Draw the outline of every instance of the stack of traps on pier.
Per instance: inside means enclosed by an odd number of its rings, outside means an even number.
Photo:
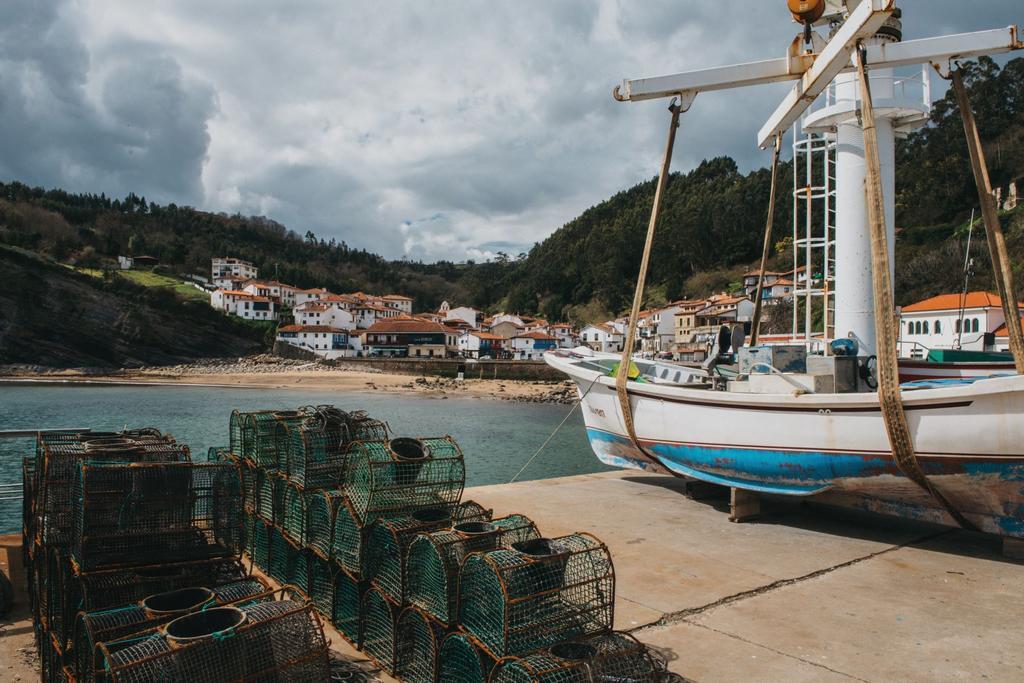
[[[315,608],[346,638],[386,672],[406,681],[486,682],[491,675],[510,681],[658,680],[660,673],[645,648],[628,636],[613,632],[614,572],[608,549],[588,533],[545,539],[530,518],[516,514],[498,518],[475,502],[462,500],[466,458],[452,437],[392,437],[385,423],[360,415],[360,423],[380,431],[359,439],[343,412],[320,406],[315,421],[307,418],[310,409],[233,413],[231,420],[232,448],[213,450],[210,458],[230,462],[240,470],[246,505],[247,553],[270,577],[308,592]]]
[[[30,598],[43,681],[146,680],[187,680],[203,682],[244,679],[254,673],[273,680],[326,680],[329,674],[327,649],[320,621],[304,594],[273,592],[264,579],[247,575],[240,560],[247,537],[243,477],[234,462],[192,462],[189,449],[154,428],[109,433],[87,431],[40,435],[34,454],[23,458],[24,491],[23,539]],[[226,609],[245,615],[244,626],[195,627],[198,616]],[[258,642],[261,655],[236,670],[233,665],[254,659],[251,655],[239,656],[239,647],[250,649]],[[193,626],[187,636],[173,635],[184,619]]]

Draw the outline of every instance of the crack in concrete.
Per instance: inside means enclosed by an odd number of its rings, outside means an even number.
[[[664,614],[658,621],[628,630],[632,633],[646,629],[655,629],[683,622],[693,623],[690,618],[704,613],[716,608],[759,596],[789,586],[811,580],[844,568],[849,567],[897,550],[952,533],[957,529],[945,529],[916,538],[900,544],[841,563],[823,568],[798,577],[777,580],[768,584],[726,596],[707,604]]]
[[[764,644],[746,639],[739,635],[716,629],[705,624],[691,621],[687,621],[688,624],[714,632],[719,634],[768,651],[772,653],[826,670],[831,673],[864,683],[873,683],[869,680],[860,678],[848,673],[834,669],[821,663],[806,659],[775,649]]]

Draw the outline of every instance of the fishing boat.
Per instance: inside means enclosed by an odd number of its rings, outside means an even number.
[[[987,351],[971,351],[955,349],[930,349],[923,359],[899,358],[899,374],[901,382],[921,381],[947,379],[977,379],[999,375],[1014,374],[1015,370],[1013,358],[1007,352]]]
[[[952,68],[956,59],[1021,49],[1016,28],[903,42],[901,16],[893,0],[788,2],[804,30],[783,59],[624,82],[614,93],[621,102],[677,96],[648,235],[649,251],[680,114],[690,108],[699,92],[789,80],[798,82],[760,132],[758,142],[763,149],[775,142],[775,166],[783,133],[798,122],[804,134],[819,136],[805,147],[825,150],[824,173],[807,175],[823,179],[826,223],[817,237],[804,233],[802,247],[822,249],[823,290],[826,355],[815,355],[804,349],[736,344],[728,359],[739,362],[732,373],[715,364],[727,357],[720,345],[703,369],[630,357],[631,334],[621,356],[583,348],[547,352],[545,362],[569,376],[577,386],[589,441],[598,459],[612,466],[669,473],[747,493],[801,497],[998,534],[1017,544],[1024,534],[1024,378],[1002,363],[977,373],[899,383],[897,366],[895,314],[892,300],[896,137],[926,123],[931,102],[927,87],[915,100],[899,87],[893,69],[913,64],[941,67],[965,93]],[[645,252],[632,315],[640,309],[647,262]],[[984,209],[988,180],[976,169]],[[820,25],[831,29],[828,41],[812,32]],[[1010,295],[1006,319],[1020,317]],[[1018,331],[1010,340],[1011,349],[1024,347]],[[770,217],[765,240],[767,254],[772,225]]]

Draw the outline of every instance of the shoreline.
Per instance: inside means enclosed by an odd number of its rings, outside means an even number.
[[[571,382],[536,382],[519,380],[467,379],[460,382],[449,378],[358,370],[284,361],[280,362],[247,362],[229,365],[198,364],[183,366],[102,371],[82,369],[4,368],[0,371],[0,386],[72,385],[95,386],[176,386],[232,389],[274,389],[387,393],[444,399],[453,398],[467,398],[539,403],[572,403],[577,397]]]

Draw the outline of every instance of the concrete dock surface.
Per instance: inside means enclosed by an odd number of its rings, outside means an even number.
[[[1024,681],[1024,630],[1019,627],[1024,600],[1024,564],[1003,558],[999,539],[936,526],[786,501],[766,501],[761,519],[738,524],[728,521],[728,498],[693,500],[685,496],[686,482],[669,476],[615,472],[469,489],[466,496],[494,509],[496,517],[516,511],[531,517],[546,536],[589,530],[603,540],[612,552],[617,578],[615,624],[660,651],[672,672],[694,681]]]
[[[794,500],[765,502],[759,520],[737,524],[728,520],[728,497],[694,500],[686,495],[686,482],[672,477],[628,472],[614,472],[467,489],[465,497],[494,509],[496,517],[515,512],[531,517],[546,537],[587,530],[603,540],[611,549],[617,576],[615,625],[651,646],[679,678],[696,681],[1024,681],[1024,631],[1019,625],[1024,599],[1024,563],[1003,558],[998,539],[957,530],[800,503]],[[23,599],[12,621],[0,621],[0,681],[35,680],[31,629]],[[328,628],[336,656],[366,669],[360,655]]]

